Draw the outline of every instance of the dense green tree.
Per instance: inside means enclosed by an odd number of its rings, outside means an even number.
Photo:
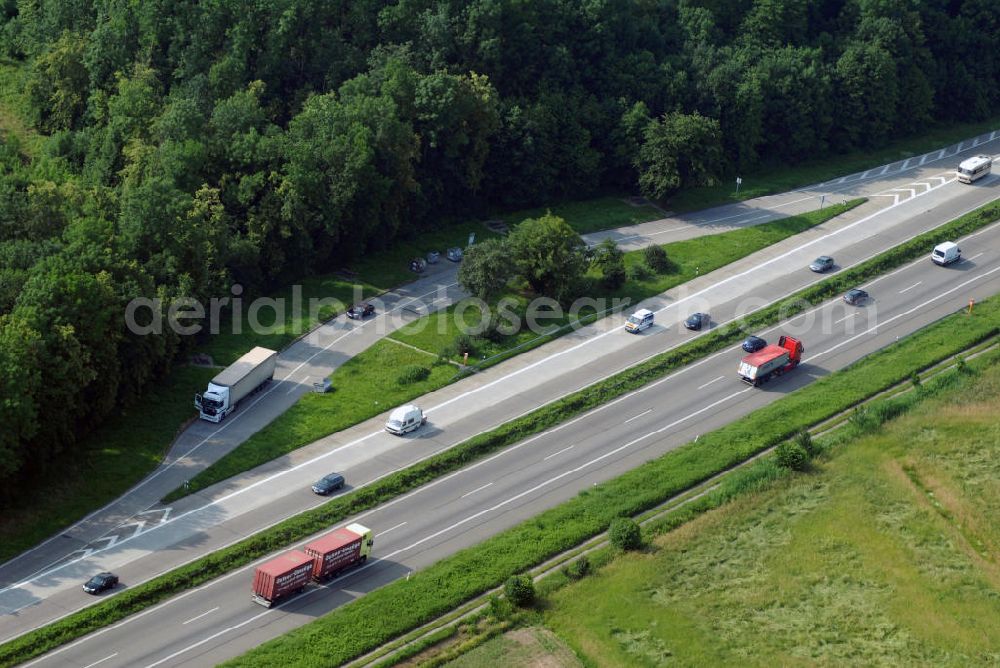
[[[638,159],[640,174],[639,182],[643,192],[648,197],[661,198],[685,186],[714,185],[723,168],[721,140],[719,124],[716,120],[696,114],[690,115],[671,113],[648,125]]]
[[[870,147],[876,145],[890,136],[899,96],[894,64],[889,53],[877,45],[856,43],[849,46],[838,60],[836,66],[836,92],[838,96],[838,115],[841,119],[841,132],[850,146]]]
[[[563,219],[549,213],[541,217],[522,221],[509,234],[507,243],[518,272],[538,294],[558,299],[570,296],[586,269],[587,261],[584,241]]]
[[[504,239],[488,239],[466,249],[458,273],[458,282],[468,293],[490,304],[502,295],[515,270],[509,246]]]
[[[84,63],[86,44],[81,36],[67,31],[32,62],[25,88],[30,110],[36,115],[33,121],[36,127],[46,133],[78,127],[83,116],[89,91],[89,74]]]

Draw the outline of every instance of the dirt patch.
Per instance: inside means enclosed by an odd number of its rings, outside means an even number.
[[[582,665],[575,655],[557,636],[547,629],[536,627],[529,627],[516,629],[506,634],[506,638],[511,642],[517,645],[516,656],[510,657],[516,661],[509,666],[523,666],[527,668],[575,668]]]

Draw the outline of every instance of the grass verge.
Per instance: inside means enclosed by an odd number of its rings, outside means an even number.
[[[523,571],[605,530],[612,518],[636,515],[812,425],[850,408],[872,395],[908,378],[913,373],[997,333],[1000,320],[1000,297],[984,302],[978,316],[953,315],[887,348],[868,356],[864,361],[815,382],[733,424],[702,436],[699,440],[596,487],[509,530],[443,560],[405,580],[394,582],[278,639],[273,640],[224,665],[338,665],[448,611],[472,597],[500,585],[512,573]]]
[[[655,540],[648,552],[620,557],[599,575],[564,588],[547,598],[543,615],[548,626],[574,647],[587,665],[623,665],[641,662],[641,656],[660,655],[680,664],[729,665],[752,659],[752,665],[827,664],[964,666],[994,664],[1000,640],[1000,580],[992,557],[1000,548],[1000,472],[995,417],[1000,411],[1000,370],[995,353],[979,375],[962,378],[950,373],[932,385],[880,405],[889,414],[907,413],[872,430],[849,426],[824,448],[827,454],[811,473],[786,477],[735,496],[733,502]]]
[[[657,357],[494,430],[465,441],[450,450],[298,516],[231,546],[0,646],[0,666],[21,663],[275,551],[417,487],[441,475],[625,393],[732,342],[740,333],[737,325]],[[441,586],[442,598],[463,600],[497,577],[497,570],[488,570],[456,591],[447,587],[452,568],[463,565],[458,555],[442,563],[441,570],[423,572],[403,585],[421,584],[416,599],[403,597],[398,605],[387,593],[395,584],[375,592],[342,610],[352,610],[345,616],[338,611],[329,617],[333,624],[363,624],[349,656],[356,656],[419,624],[413,618],[432,619],[458,603],[447,602],[435,612],[436,591],[425,595],[435,581]],[[887,357],[898,366],[894,374],[908,377],[910,369],[922,368],[998,333],[1000,297],[980,304],[972,317],[957,315],[874,355],[852,371],[858,382],[830,388],[830,398],[850,392],[863,393],[880,379],[886,387],[893,374],[877,372],[867,364]],[[753,328],[775,321],[786,310],[807,308],[806,297],[821,300],[840,289],[838,281],[858,282],[926,253],[926,248],[940,240],[958,237],[985,226],[1000,215],[1000,203],[995,203],[954,220],[935,231],[877,257],[846,273],[848,278],[837,276],[756,314]],[[826,388],[831,379],[845,377],[835,373],[768,409],[786,412],[763,422],[762,432],[751,433],[745,442],[738,433],[720,430],[728,438],[717,451],[709,451],[703,463],[697,456],[709,441],[674,452],[679,471],[695,479],[707,477],[704,466],[725,467],[728,458],[766,448],[765,434],[774,434],[776,424],[795,432],[801,418],[816,423],[823,419],[814,415],[833,408],[821,390],[815,402],[802,399],[812,387]],[[642,486],[621,490],[609,484],[591,493],[621,515],[631,506],[662,497],[665,489],[654,475],[652,491],[640,496],[635,494]],[[372,626],[372,618],[353,611],[377,604],[390,606],[380,624]],[[653,466],[648,465],[628,474],[633,485],[643,482]],[[544,536],[544,525],[557,526],[548,514],[530,523]],[[590,522],[591,535],[602,530],[606,514]],[[789,422],[781,422],[790,406],[804,404],[802,416],[792,411]],[[593,520],[585,514],[571,518],[567,526],[579,531],[577,522]],[[510,539],[496,536],[487,543],[490,550]],[[947,324],[964,316],[963,326],[947,332]],[[551,555],[552,541],[538,545],[527,544]],[[311,625],[294,637],[315,633]],[[404,604],[415,599],[421,606],[413,609]],[[912,355],[899,356],[899,350],[912,350]],[[507,565],[527,558],[518,552],[515,560]],[[680,474],[671,476],[670,483],[678,482]],[[607,488],[618,490],[607,499]],[[345,652],[343,645],[329,651]],[[598,503],[594,513],[605,512]],[[739,425],[754,424],[749,418]],[[559,552],[574,544],[571,540]]]
[[[392,341],[381,341],[351,359],[332,374],[331,381],[335,391],[329,394],[306,394],[287,411],[228,454],[191,479],[188,487],[175,489],[162,500],[167,503],[267,462],[335,432],[357,424],[395,406],[442,387],[461,377],[454,367],[436,363],[436,355],[460,334],[454,312],[461,307],[464,317],[478,320],[478,309],[454,306],[416,321],[389,335]],[[597,295],[640,301],[741,258],[835,217],[866,201],[858,198],[847,203],[749,228],[664,245],[675,270],[671,273],[627,282],[617,295]],[[478,353],[494,361],[536,347],[570,330],[568,316],[551,323],[557,333],[541,337],[526,330],[497,344],[477,338]],[[427,369],[428,378],[418,383],[404,384],[397,379],[407,365]],[[641,250],[626,254],[626,263],[641,263]],[[425,355],[393,342],[397,341],[425,350]]]

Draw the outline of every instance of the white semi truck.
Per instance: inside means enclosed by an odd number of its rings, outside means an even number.
[[[196,394],[194,404],[199,411],[201,419],[218,423],[234,410],[241,400],[260,389],[273,378],[276,365],[277,352],[263,347],[255,347],[212,379],[204,393]]]

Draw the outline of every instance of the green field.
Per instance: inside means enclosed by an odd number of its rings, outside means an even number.
[[[965,386],[924,404],[870,436],[840,446],[811,473],[787,479],[769,491],[741,499],[657,539],[648,552],[621,557],[597,575],[556,592],[545,604],[545,623],[572,646],[589,666],[658,665],[985,665],[1000,662],[1000,576],[997,560],[1000,544],[1000,367],[993,366],[971,387]]]

